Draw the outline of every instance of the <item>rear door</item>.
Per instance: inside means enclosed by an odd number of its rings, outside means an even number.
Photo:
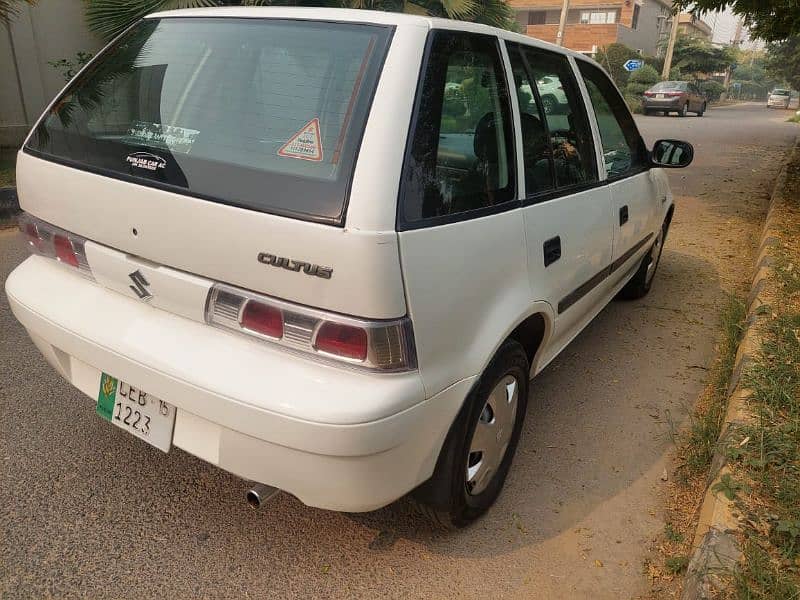
[[[600,146],[611,196],[614,237],[610,279],[615,283],[628,274],[654,240],[655,232],[659,226],[659,203],[667,200],[666,196],[650,175],[648,154],[643,140],[624,100],[611,80],[601,69],[581,59],[578,63],[586,87],[600,136]]]
[[[495,344],[505,336],[514,317],[531,304],[526,268],[523,220],[519,210],[511,103],[499,42],[497,37],[436,29],[429,34],[405,158],[398,208],[397,228],[410,315],[414,325],[420,369],[429,396],[457,380],[481,372]]]
[[[578,84],[568,57],[562,54],[514,43],[506,43],[515,82],[520,114],[525,194],[523,204],[524,223],[527,242],[528,274],[534,299],[547,299],[556,314],[554,338],[549,347],[556,351],[581,329],[603,305],[607,295],[606,271],[611,261],[612,237],[610,194],[598,177],[594,140]]]

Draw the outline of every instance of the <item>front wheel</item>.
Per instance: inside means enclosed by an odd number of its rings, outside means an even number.
[[[661,228],[652,247],[643,259],[638,270],[631,280],[622,288],[618,295],[619,298],[627,300],[639,299],[647,295],[651,288],[662,253],[668,230],[668,226],[665,222]]]
[[[459,528],[470,524],[486,512],[499,496],[514,456],[526,411],[529,386],[529,367],[526,352],[517,341],[507,340],[500,348],[471,392],[449,432],[440,453],[433,476],[414,491],[412,496],[423,513],[445,528]]]

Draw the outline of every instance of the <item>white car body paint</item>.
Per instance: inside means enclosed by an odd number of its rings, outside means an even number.
[[[536,375],[582,330],[631,277],[650,246],[644,243],[621,267],[562,312],[562,300],[624,254],[633,243],[658,230],[673,202],[664,174],[657,168],[611,184],[606,182],[597,124],[576,64],[585,57],[525,36],[474,24],[391,13],[274,7],[195,9],[151,15],[160,16],[306,19],[392,25],[395,29],[375,91],[352,178],[343,228],[248,210],[109,177],[19,152],[17,175],[21,208],[34,217],[86,238],[86,254],[95,282],[54,261],[34,255],[8,277],[6,289],[13,311],[50,364],[66,379],[96,401],[101,372],[109,373],[178,407],[173,444],[241,477],[280,487],[311,506],[350,511],[370,510],[389,504],[431,476],[443,441],[464,400],[501,343],[527,318],[539,314],[544,323],[543,339],[531,363],[531,376]],[[594,135],[601,181],[589,189],[482,217],[431,227],[397,232],[397,201],[408,134],[427,35],[433,28],[472,32],[569,55]],[[325,362],[205,324],[207,294],[216,281],[308,307],[371,320],[411,318],[419,367],[400,373],[371,372]],[[333,277],[326,279],[260,264],[255,257],[262,251],[332,267]],[[153,288],[153,299],[143,303],[128,286],[127,274],[139,268]],[[553,235],[561,236],[562,259],[547,269],[542,262],[542,243]],[[511,93],[519,172],[522,166],[518,100]],[[619,232],[618,211],[627,204],[630,226]],[[518,199],[525,199],[524,178],[518,176]],[[74,410],[91,412],[90,401]],[[509,75],[508,53],[501,51]]]

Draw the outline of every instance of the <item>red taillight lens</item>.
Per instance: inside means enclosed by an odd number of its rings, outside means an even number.
[[[330,322],[325,322],[320,328],[315,341],[314,347],[319,351],[350,359],[363,360],[367,358],[368,340],[367,332],[362,328]]]
[[[248,300],[244,307],[240,319],[240,323],[242,327],[251,331],[273,338],[280,339],[283,335],[283,316],[280,309],[252,300]]]
[[[644,92],[644,96],[648,97],[652,97],[656,95],[652,92],[647,91],[649,92]]]
[[[71,242],[66,236],[60,234],[56,234],[53,239],[54,247],[57,259],[76,268],[80,265]]]
[[[679,97],[682,95],[680,92],[668,92],[670,93],[665,93],[666,97],[672,97],[670,98]]]

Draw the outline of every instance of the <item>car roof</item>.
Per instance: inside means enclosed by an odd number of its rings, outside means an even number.
[[[263,7],[220,7],[185,9],[162,11],[150,14],[145,18],[182,17],[274,18],[366,23],[398,26],[421,27],[429,29],[445,29],[472,32],[498,36],[504,39],[551,50],[597,64],[590,58],[577,52],[524,35],[486,25],[443,18],[392,12],[354,9],[304,7],[283,7],[279,6]]]

